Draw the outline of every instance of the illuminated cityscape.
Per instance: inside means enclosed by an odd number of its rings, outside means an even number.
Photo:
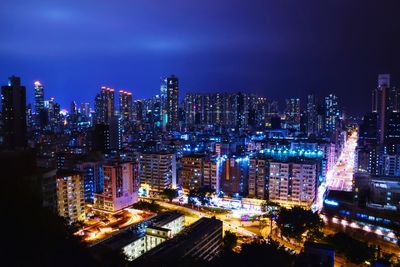
[[[283,266],[288,267],[341,266],[400,266],[400,73],[398,69],[400,52],[399,3],[331,3],[293,3],[283,6],[272,1],[196,3],[177,1],[169,3],[132,3],[128,1],[71,3],[50,3],[40,0],[35,7],[29,3],[20,6],[8,0],[0,4],[7,40],[0,40],[0,77],[1,85],[0,145],[5,255],[4,266],[161,266]],[[30,23],[16,21],[12,14],[30,15]]]

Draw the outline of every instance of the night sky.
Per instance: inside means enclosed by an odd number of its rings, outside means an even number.
[[[242,91],[251,92],[282,101],[287,97],[299,97],[304,99],[308,92],[314,91],[321,97],[331,92],[337,93],[348,113],[361,114],[370,109],[370,91],[375,85],[378,73],[392,73],[392,85],[400,86],[400,1],[298,0],[260,0],[203,0],[199,1],[181,0],[125,0],[34,1],[0,0],[0,84],[6,84],[9,76],[13,74],[21,76],[23,82],[29,89],[29,102],[33,97],[33,81],[40,80],[45,86],[46,99],[52,96],[66,108],[73,99],[79,102],[92,102],[101,85],[132,90],[135,99],[146,98],[159,93],[160,76],[175,74],[180,78],[180,92],[181,100],[185,92]]]

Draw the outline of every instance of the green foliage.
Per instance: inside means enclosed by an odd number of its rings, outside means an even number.
[[[336,252],[342,254],[350,261],[357,264],[361,263],[365,261],[374,261],[374,253],[375,249],[367,244],[351,237],[349,235],[342,232],[340,232],[333,235],[330,235],[326,238],[327,242],[335,248]]]
[[[215,191],[211,189],[206,187],[202,187],[202,188],[194,190],[190,190],[189,193],[189,201],[191,201],[191,198],[196,197],[197,197],[202,204],[203,205],[204,205],[209,202]]]
[[[224,250],[227,251],[232,251],[232,249],[236,246],[238,237],[237,239],[237,237],[236,234],[230,231],[225,231],[225,234],[223,240]]]
[[[280,230],[282,235],[290,239],[294,239],[297,241],[303,241],[303,234],[306,234],[306,239],[312,241],[320,239],[323,235],[321,231],[323,224],[322,220],[317,213],[313,213],[311,210],[307,210],[300,207],[294,207],[290,209],[284,208],[280,209],[277,221],[277,224]]]
[[[295,256],[290,253],[273,241],[257,240],[253,242],[248,244],[245,243],[241,245],[241,253],[225,252],[220,255],[221,256],[205,266],[241,266],[264,267],[273,267],[277,266],[282,267],[286,267],[293,266],[295,260]]]
[[[161,206],[154,201],[154,200],[150,202],[141,200],[139,202],[135,203],[132,207],[135,209],[148,211],[152,212],[157,213],[161,211]]]
[[[166,190],[165,188],[161,194],[161,196],[167,199],[171,202],[172,202],[172,200],[178,196],[178,193],[176,189],[174,189],[166,188]]]

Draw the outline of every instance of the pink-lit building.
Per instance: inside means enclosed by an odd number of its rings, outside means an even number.
[[[94,208],[111,212],[114,212],[130,206],[138,201],[139,176],[139,168],[138,163],[130,162],[110,162],[104,164],[103,167],[104,180],[103,193],[95,194],[94,199]]]

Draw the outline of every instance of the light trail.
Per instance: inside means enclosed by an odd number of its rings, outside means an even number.
[[[313,211],[320,211],[323,206],[324,197],[327,190],[352,191],[353,189],[354,160],[355,156],[355,150],[357,145],[358,135],[356,131],[353,131],[346,142],[341,154],[338,159],[336,163],[332,169],[327,171],[326,177],[326,181],[322,182],[318,189],[316,201],[312,207]]]

